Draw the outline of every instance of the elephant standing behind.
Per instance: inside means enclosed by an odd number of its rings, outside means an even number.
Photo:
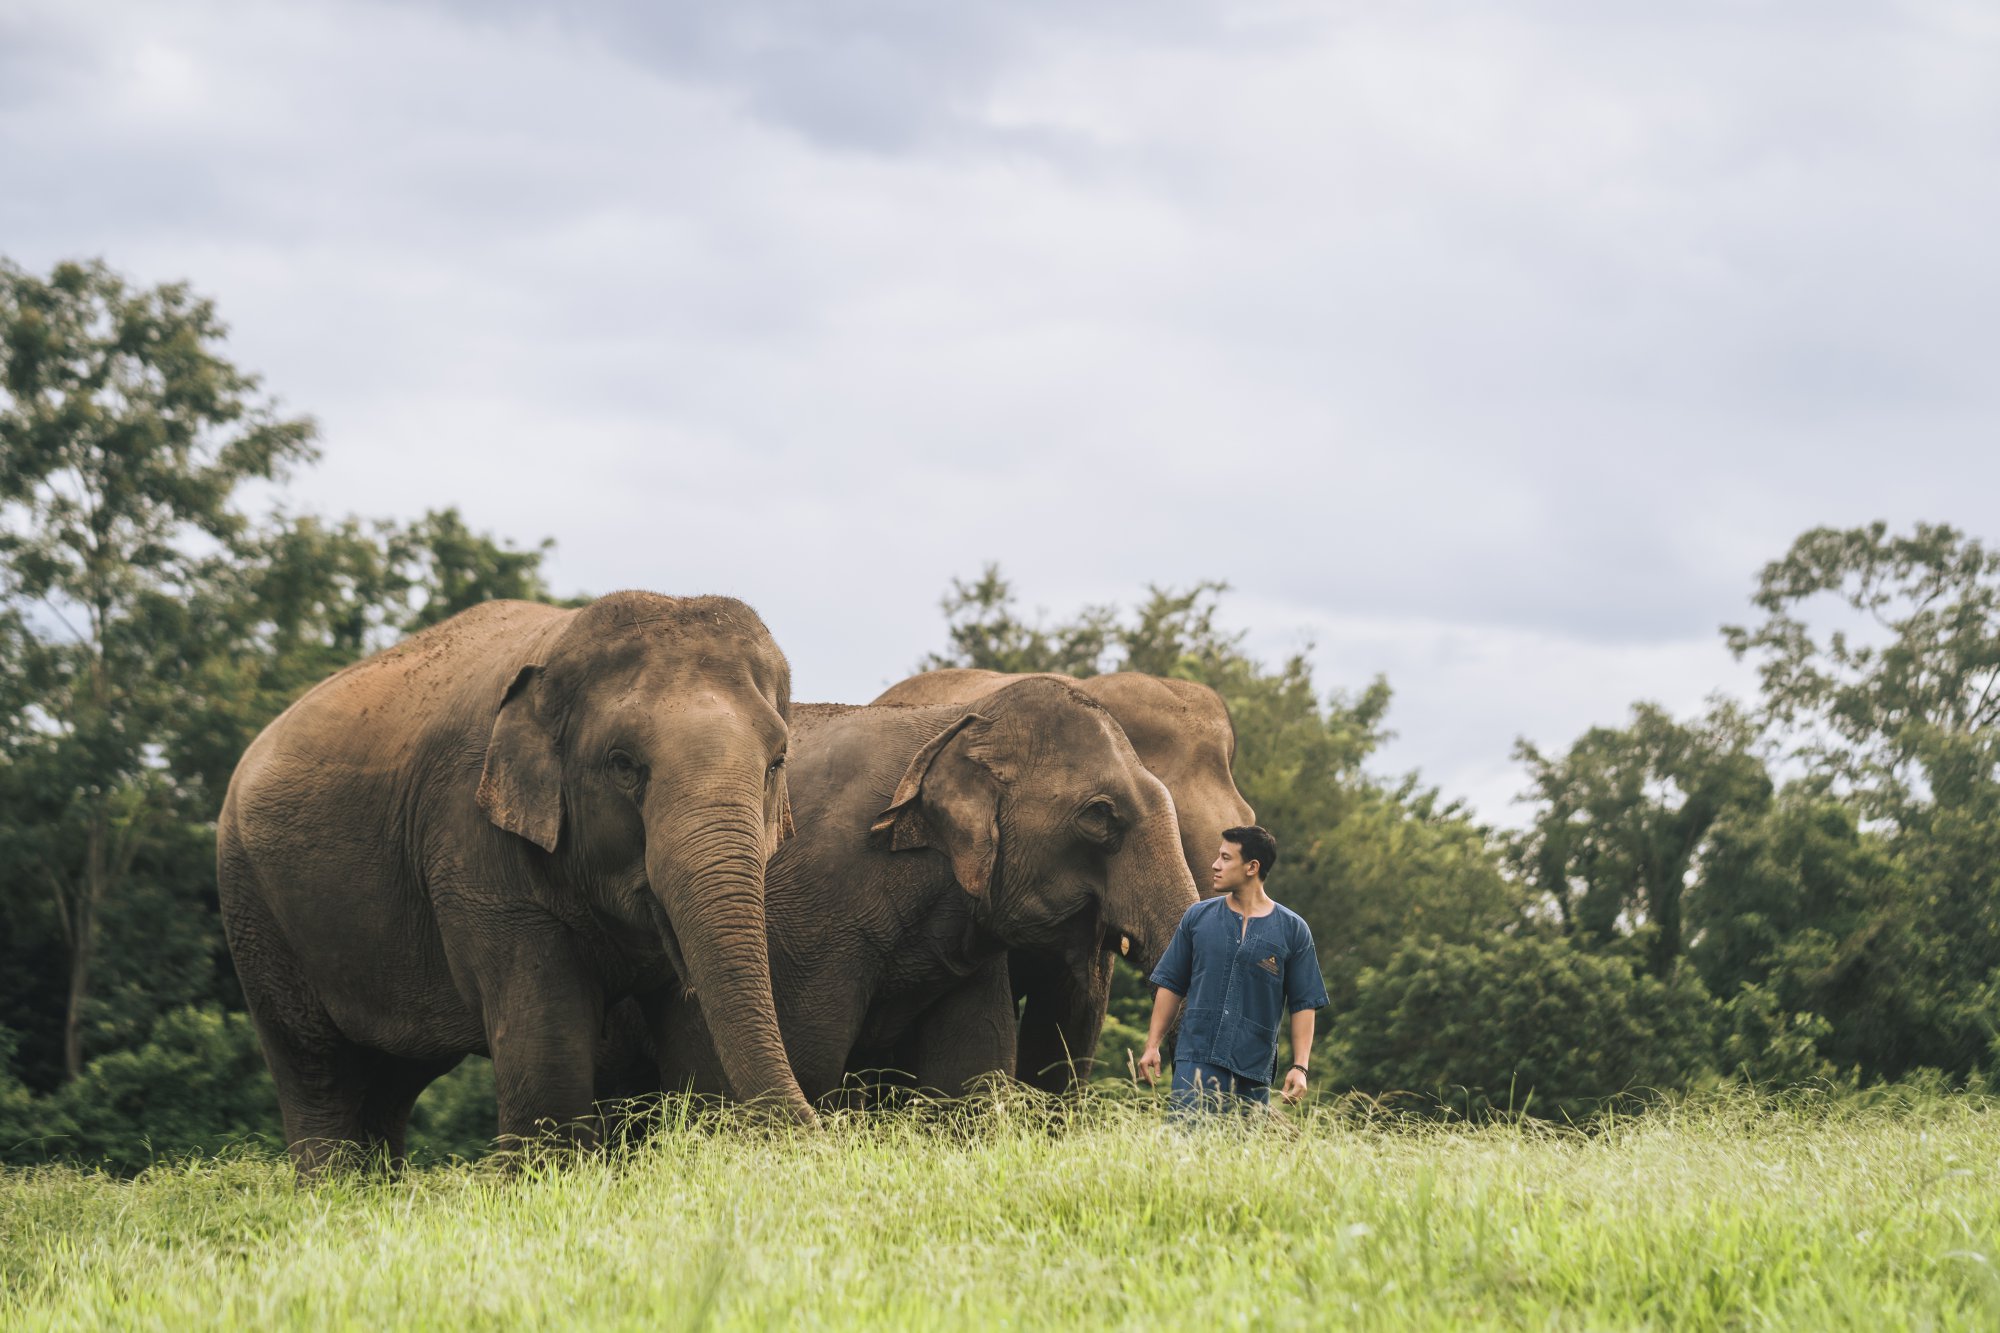
[[[1144,766],[1164,783],[1174,800],[1185,863],[1204,895],[1211,885],[1211,868],[1224,829],[1254,823],[1254,812],[1234,784],[1235,731],[1224,702],[1212,689],[1194,682],[1136,672],[1119,672],[1077,680],[1057,675],[1018,675],[978,669],[941,669],[906,678],[877,697],[875,704],[972,704],[1015,680],[1042,678],[1066,680],[1103,705],[1118,722]],[[1013,995],[1025,1000],[1018,1037],[1018,1064],[1025,1080],[1048,1091],[1061,1091],[1088,1076],[1107,1011],[1112,975],[1111,951],[1121,942],[1109,935],[1084,953],[1018,948],[1010,956]]]
[[[959,1094],[985,1074],[1014,1071],[1015,1017],[1007,970],[1009,948],[1094,953],[1107,930],[1128,939],[1136,961],[1151,967],[1196,895],[1182,855],[1171,800],[1107,712],[1065,680],[1038,677],[990,693],[977,707],[801,706],[795,712],[790,779],[799,832],[770,862],[766,894],[774,993],[789,1056],[804,1093],[816,1099],[838,1090],[851,1067],[889,1065],[911,1073],[919,1087]],[[658,1056],[665,1087],[719,1091],[711,1034],[730,1018],[705,995],[671,1004]]]
[[[619,592],[575,611],[506,600],[475,607],[321,683],[274,721],[249,747],[233,775],[218,827],[218,880],[225,930],[277,1089],[293,1160],[308,1172],[350,1146],[402,1156],[407,1115],[423,1087],[472,1052],[493,1057],[501,1135],[519,1140],[550,1121],[583,1128],[592,1104],[594,1040],[610,1000],[689,985],[727,1015],[717,1045],[732,1091],[813,1118],[786,1061],[771,997],[763,904],[765,864],[787,829],[788,663],[753,610],[728,597],[676,598]]]

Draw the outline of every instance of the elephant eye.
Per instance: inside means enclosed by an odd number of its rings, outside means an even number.
[[[639,782],[644,776],[642,767],[625,751],[613,749],[608,756],[608,765],[615,780],[622,785],[631,786]]]
[[[1086,838],[1094,842],[1109,845],[1115,843],[1123,833],[1123,826],[1117,814],[1115,805],[1108,798],[1098,797],[1086,803],[1075,818],[1078,826]]]
[[[783,768],[786,762],[787,756],[785,753],[780,753],[770,764],[767,771],[774,773]]]

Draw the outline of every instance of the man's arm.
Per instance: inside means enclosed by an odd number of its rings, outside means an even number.
[[[1287,1103],[1295,1103],[1304,1095],[1307,1085],[1306,1071],[1300,1066],[1310,1066],[1310,1051],[1315,1031],[1316,1011],[1310,1007],[1292,1013],[1290,1023],[1290,1031],[1293,1065],[1288,1071],[1281,1092],[1281,1097]]]
[[[1149,1084],[1156,1082],[1161,1070],[1161,1045],[1181,1006],[1182,996],[1169,988],[1162,986],[1157,988],[1146,1048],[1139,1062],[1139,1068]]]

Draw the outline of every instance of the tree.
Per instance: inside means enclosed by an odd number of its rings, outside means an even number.
[[[1569,933],[1588,947],[1602,948],[1644,929],[1643,951],[1652,975],[1666,978],[1684,949],[1682,898],[1698,869],[1704,841],[1718,819],[1735,808],[1759,809],[1770,800],[1771,782],[1754,751],[1756,728],[1736,707],[1718,701],[1704,718],[1683,725],[1654,704],[1637,704],[1627,728],[1591,728],[1562,757],[1548,757],[1525,739],[1517,743],[1516,756],[1528,766],[1532,782],[1529,795],[1540,807],[1515,847],[1515,861],[1525,879],[1551,903]]]
[[[1816,1052],[1842,1070],[1857,1070],[1865,1077],[1893,1077],[1916,1063],[1940,1063],[1922,975],[1923,934],[1912,929],[1910,885],[1887,837],[1864,829],[1852,804],[1836,800],[1813,782],[1789,783],[1767,807],[1726,812],[1712,829],[1700,878],[1688,894],[1689,955],[1712,994],[1730,1003],[1732,1030],[1725,1041],[1741,1047],[1726,1061],[1767,1080],[1781,1077],[1768,1048],[1810,1030]]]
[[[0,586],[29,703],[6,718],[5,752],[15,799],[31,798],[35,808],[15,818],[14,864],[43,884],[53,901],[68,961],[63,1067],[72,1080],[83,1070],[83,1020],[102,914],[120,894],[136,860],[181,813],[161,757],[176,727],[175,686],[205,631],[188,613],[202,597],[209,550],[237,539],[246,523],[231,501],[245,481],[274,479],[312,456],[313,422],[281,416],[261,394],[257,378],[235,369],[217,350],[226,332],[212,305],[178,283],[136,292],[101,264],[59,264],[45,280],[0,261]]]
[[[1895,867],[1883,891],[1868,900],[1866,926],[1793,940],[1787,972],[1815,979],[1821,991],[1840,983],[1822,1002],[1836,1026],[1828,1047],[1853,1056],[1865,1071],[1893,1075],[1919,1063],[1963,1075],[2000,1057],[2000,554],[1946,525],[1919,523],[1905,536],[1878,522],[1861,528],[1808,530],[1761,573],[1754,602],[1766,615],[1761,625],[1724,629],[1732,651],[1758,661],[1766,716],[1808,768],[1815,789],[1854,808],[1862,831],[1887,838],[1882,853]]]
[[[960,667],[1009,672],[1058,672],[1084,678],[1098,673],[1111,640],[1114,612],[1109,608],[1086,608],[1072,623],[1052,628],[1021,620],[1015,612],[1013,586],[1001,576],[998,564],[987,564],[979,579],[969,584],[953,578],[950,591],[942,601],[951,647],[942,653],[928,655],[919,665],[918,670]]]
[[[413,523],[276,516],[245,532],[203,572],[195,615],[208,632],[182,669],[178,707],[186,722],[173,736],[167,757],[174,772],[201,785],[203,807],[215,810],[237,759],[259,730],[303,690],[353,661],[481,602],[498,597],[555,602],[540,569],[553,541],[524,549],[468,527],[456,507],[428,513]]]
[[[1715,1006],[1705,989],[1684,969],[1663,980],[1635,972],[1629,960],[1583,952],[1566,940],[1526,936],[1475,944],[1407,944],[1382,967],[1362,974],[1356,999],[1334,1030],[1329,1059],[1335,1082],[1367,1093],[1416,1092],[1435,1097],[1443,1109],[1470,1117],[1507,1109],[1566,1119],[1588,1115],[1612,1097],[1688,1087],[1710,1071]]]
[[[1949,798],[1969,782],[1991,782],[2000,768],[2000,551],[1990,551],[1947,525],[1918,524],[1909,536],[1894,536],[1881,521],[1855,530],[1814,529],[1799,536],[1786,555],[1763,569],[1753,601],[1767,616],[1757,627],[1724,627],[1725,639],[1737,657],[1756,657],[1768,718],[1798,734],[1800,756],[1862,797],[1870,816],[1904,819],[1910,807],[1934,795]],[[1816,629],[1803,615],[1808,603],[1837,608],[1836,625]]]
[[[397,624],[403,632],[416,632],[482,602],[495,599],[516,599],[580,606],[590,598],[556,599],[542,575],[542,562],[556,546],[548,537],[532,548],[517,548],[488,534],[472,532],[455,507],[428,513],[405,531],[389,530],[389,562],[398,572],[410,611]]]

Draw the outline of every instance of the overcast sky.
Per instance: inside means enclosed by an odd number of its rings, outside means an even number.
[[[1224,616],[1270,659],[1311,640],[1322,684],[1353,690],[1381,671],[1397,691],[1382,772],[1416,769],[1493,820],[1519,822],[1515,736],[1556,747],[1646,697],[1684,713],[1749,682],[1716,631],[1743,617],[1757,570],[1811,525],[1935,519],[2000,541],[2000,16],[1992,0],[1607,3],[849,2],[268,4],[8,1],[0,7],[0,253],[31,269],[96,255],[143,283],[186,278],[220,303],[235,358],[322,426],[325,458],[289,488],[295,508],[409,517],[446,504],[516,541],[555,537],[558,588],[731,592],[758,607],[794,663],[797,697],[864,701],[942,643],[941,592],[998,559],[1031,609],[1133,601],[1149,582],[1230,581]]]

